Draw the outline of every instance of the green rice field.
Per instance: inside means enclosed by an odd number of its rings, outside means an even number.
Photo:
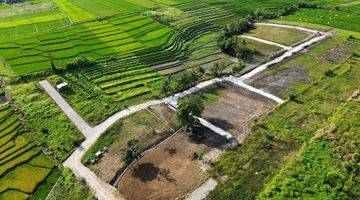
[[[27,199],[34,195],[38,197],[45,198],[40,194],[49,192],[52,187],[38,187],[49,177],[54,176],[58,176],[58,172],[53,163],[34,143],[29,141],[24,128],[9,104],[5,104],[0,107],[0,167],[0,199]]]

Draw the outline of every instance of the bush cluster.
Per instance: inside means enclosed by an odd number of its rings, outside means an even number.
[[[324,8],[323,7],[315,3],[303,2],[296,4],[290,4],[283,8],[279,10],[274,10],[258,9],[254,11],[247,16],[247,19],[251,21],[256,20],[272,19],[277,18],[281,16],[284,16],[292,14],[301,8],[315,9],[322,8]]]

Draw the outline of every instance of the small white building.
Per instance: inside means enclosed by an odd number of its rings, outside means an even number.
[[[58,91],[60,91],[67,88],[68,87],[68,83],[64,82],[65,83],[58,84],[56,87]]]

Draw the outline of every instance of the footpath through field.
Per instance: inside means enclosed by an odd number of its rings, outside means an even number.
[[[317,33],[317,36],[301,43],[291,49],[281,56],[256,68],[248,73],[240,77],[230,76],[208,80],[180,93],[174,95],[163,99],[150,101],[139,105],[130,107],[115,114],[96,127],[90,127],[82,117],[69,105],[52,85],[46,80],[40,81],[40,84],[48,94],[65,113],[86,138],[86,139],[71,155],[63,164],[66,167],[70,168],[77,177],[83,178],[90,187],[95,193],[96,197],[101,200],[105,200],[126,199],[114,187],[97,177],[93,172],[81,163],[81,158],[84,154],[108,128],[120,119],[139,111],[155,105],[163,104],[164,103],[176,108],[178,100],[181,98],[191,94],[196,93],[213,84],[224,81],[229,81],[273,100],[278,103],[283,103],[284,101],[279,98],[252,87],[244,84],[243,81],[250,78],[271,66],[278,63],[309,46],[327,37],[327,33],[320,32],[304,28],[285,25],[271,24],[266,23],[266,25],[280,26],[297,29],[310,32]],[[226,134],[219,127],[217,133]],[[202,123],[206,125],[207,123]]]

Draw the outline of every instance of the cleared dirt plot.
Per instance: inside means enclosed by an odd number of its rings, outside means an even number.
[[[202,95],[206,102],[206,106],[202,116],[204,118],[213,124],[232,134],[234,137],[241,141],[245,137],[247,132],[250,130],[252,121],[255,119],[260,117],[269,112],[275,106],[275,102],[257,94],[227,82],[223,82],[209,87]]]
[[[283,45],[290,46],[305,39],[311,35],[310,33],[303,31],[291,28],[280,27],[264,25],[256,25],[256,28],[245,34],[246,35],[255,37],[273,42],[275,42]]]
[[[142,157],[137,164],[134,165],[125,175],[117,187],[120,191],[128,199],[136,200],[153,199],[176,199],[192,191],[207,179],[207,173],[202,168],[203,162],[200,160],[194,159],[194,153],[199,152],[206,154],[215,149],[222,149],[226,142],[224,138],[203,127],[195,134],[198,137],[190,137],[189,134],[182,131],[178,133],[172,138],[165,143],[161,144],[158,148]]]
[[[260,89],[264,91],[272,94],[276,96],[286,98],[287,94],[292,92],[291,87],[295,84],[302,84],[307,83],[312,81],[311,77],[309,77],[307,68],[300,65],[296,65],[286,64],[281,67],[277,67],[256,76],[246,81],[250,85],[256,88]]]
[[[105,181],[110,182],[117,177],[127,165],[123,159],[123,155],[128,147],[128,142],[132,140],[137,140],[144,150],[148,148],[170,136],[177,128],[174,121],[175,113],[171,109],[164,105],[161,105],[152,107],[152,108],[140,111],[116,123],[101,137],[99,139],[83,157],[83,162],[87,165]],[[104,148],[106,148],[105,152],[97,162],[93,161],[99,159],[94,155],[99,151],[104,151]]]
[[[247,84],[280,97],[286,98],[295,92],[296,87],[309,83],[317,79],[329,70],[328,65],[339,64],[343,63],[346,58],[350,56],[352,51],[356,49],[356,45],[348,42],[334,43],[334,44],[330,41],[324,44],[330,45],[328,49],[315,46],[309,51],[299,57],[292,59],[285,63],[278,66],[275,66],[264,72],[246,81]]]

